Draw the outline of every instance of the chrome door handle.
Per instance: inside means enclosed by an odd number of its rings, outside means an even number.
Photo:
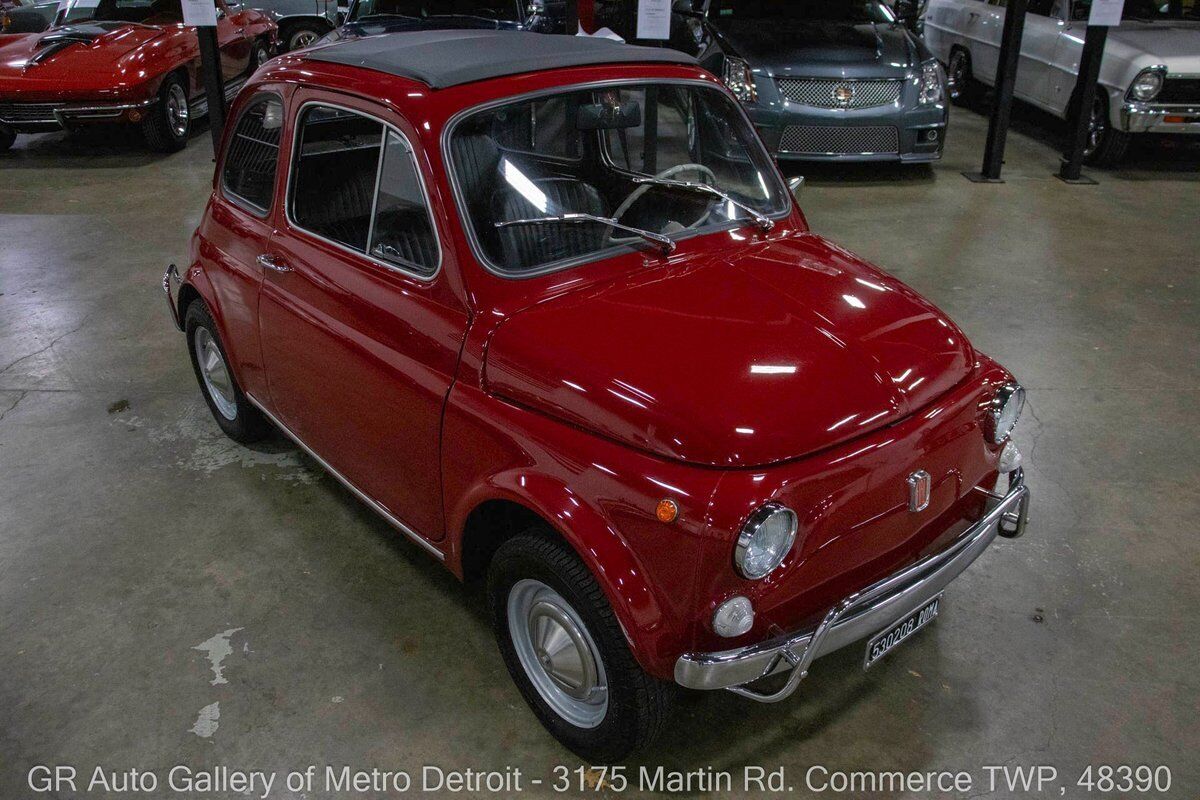
[[[256,259],[259,266],[263,268],[282,273],[291,272],[292,268],[285,263],[274,256],[269,254],[260,254]]]

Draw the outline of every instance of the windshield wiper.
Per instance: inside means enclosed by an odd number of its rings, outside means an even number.
[[[635,234],[648,242],[658,245],[664,255],[669,255],[676,249],[676,243],[667,236],[631,226],[625,225],[614,219],[592,214],[577,212],[568,212],[563,214],[534,218],[526,218],[493,223],[496,228],[529,225],[598,223]]]
[[[708,194],[723,200],[750,215],[758,227],[765,233],[770,232],[776,224],[768,217],[752,207],[735,199],[726,192],[708,183],[662,178],[646,175],[633,178],[635,183],[674,188]]]

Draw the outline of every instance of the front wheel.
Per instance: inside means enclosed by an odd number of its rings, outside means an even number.
[[[286,51],[290,52],[310,46],[326,33],[326,28],[315,22],[302,20],[291,24],[283,37]]]
[[[971,61],[968,53],[964,49],[956,48],[952,51],[946,70],[946,86],[947,94],[952,103],[961,106],[969,106],[980,98],[980,86],[973,76]]]
[[[547,529],[533,528],[503,543],[488,569],[488,602],[498,644],[512,678],[543,726],[568,748],[592,764],[614,763],[649,745],[661,730],[673,693],[673,685],[650,676],[640,668],[629,649],[620,626],[598,583],[573,550]]]
[[[16,133],[0,125],[0,152],[8,151],[14,143],[16,138]]]
[[[257,40],[254,44],[248,73],[252,75],[261,66],[271,59],[270,51],[266,43],[261,40]]]
[[[1088,122],[1088,128],[1083,155],[1085,163],[1101,167],[1111,167],[1116,165],[1124,156],[1129,144],[1130,134],[1113,128],[1110,120],[1107,101],[1103,88],[1098,86],[1096,92]]]
[[[186,146],[190,130],[191,120],[187,93],[184,81],[179,75],[170,75],[164,81],[158,93],[156,102],[150,106],[142,123],[142,134],[149,148],[158,152],[177,152]]]

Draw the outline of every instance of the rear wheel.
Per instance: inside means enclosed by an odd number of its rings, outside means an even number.
[[[1085,163],[1101,167],[1113,167],[1124,157],[1130,141],[1130,134],[1112,128],[1108,107],[1107,97],[1102,87],[1097,86],[1088,122],[1088,130],[1083,153]]]
[[[252,74],[265,63],[270,60],[271,56],[270,51],[266,43],[261,40],[259,40],[254,43],[252,54],[252,58],[248,72]]]
[[[182,149],[187,143],[191,122],[187,91],[183,80],[178,74],[166,77],[158,93],[156,102],[150,106],[142,123],[142,134],[149,148],[158,152],[176,152]]]
[[[954,104],[962,106],[970,105],[978,100],[981,93],[981,86],[973,77],[970,55],[966,50],[956,47],[952,51],[947,69],[947,93],[950,99]]]
[[[228,364],[228,358],[219,337],[216,325],[202,300],[197,299],[189,305],[185,317],[185,333],[194,370],[209,408],[221,429],[232,439],[241,443],[250,443],[263,438],[269,430],[269,425],[260,411],[252,405],[241,390]]]
[[[327,30],[317,22],[301,20],[290,24],[283,37],[285,48],[288,52],[306,47],[315,43]]]
[[[666,717],[674,687],[643,672],[630,651],[620,625],[594,577],[573,550],[546,528],[535,527],[505,542],[496,552],[488,571],[488,601],[498,644],[513,680],[543,726],[569,749],[594,764],[617,762],[649,745],[659,732]]]

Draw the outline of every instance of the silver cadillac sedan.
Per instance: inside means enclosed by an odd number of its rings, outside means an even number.
[[[870,0],[700,0],[676,1],[671,46],[692,51],[704,66],[722,77],[743,104],[767,145],[782,159],[929,162],[941,158],[948,115],[944,71],[937,60],[888,5]]]

